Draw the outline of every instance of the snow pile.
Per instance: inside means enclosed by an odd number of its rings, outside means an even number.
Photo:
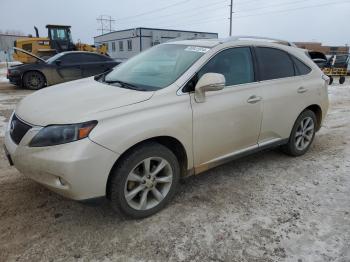
[[[0,83],[3,82],[8,82],[8,79],[6,77],[7,72],[7,68],[5,67],[6,68],[1,68],[0,66]]]
[[[1,62],[0,65],[0,83],[4,83],[3,82],[7,83],[8,81],[7,77],[6,79],[7,70],[7,66],[6,62]],[[13,65],[17,65],[22,63],[19,62],[9,62],[8,65],[9,67]]]

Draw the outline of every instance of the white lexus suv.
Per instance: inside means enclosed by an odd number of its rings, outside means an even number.
[[[235,37],[224,40],[184,40],[158,45],[136,56],[105,74],[46,88],[24,98],[17,106],[10,120],[5,137],[5,149],[10,162],[22,173],[65,197],[77,200],[84,200],[104,196],[109,199],[113,208],[128,216],[140,218],[154,214],[166,205],[176,193],[180,177],[197,174],[230,160],[269,147],[280,147],[291,156],[302,156],[309,148],[326,115],[328,107],[328,79],[308,56],[306,51],[284,42],[250,37]]]

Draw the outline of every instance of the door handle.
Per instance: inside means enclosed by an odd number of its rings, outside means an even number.
[[[254,104],[262,100],[262,97],[254,95],[253,95],[249,97],[247,101],[248,103],[253,104]]]
[[[303,87],[299,87],[297,91],[299,93],[304,93],[308,91],[309,90]]]

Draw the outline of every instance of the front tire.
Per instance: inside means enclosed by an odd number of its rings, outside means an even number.
[[[44,76],[42,73],[35,71],[30,71],[25,74],[23,78],[23,85],[27,88],[33,90],[38,90],[44,87],[46,83],[46,81]]]
[[[178,185],[180,174],[180,169],[178,161],[173,152],[166,147],[157,143],[150,142],[137,147],[123,157],[111,175],[112,175],[109,187],[109,195],[113,209],[127,216],[134,218],[143,218],[154,214],[163,208],[173,197],[176,191]]]
[[[303,155],[307,152],[313,141],[316,132],[316,128],[317,122],[315,114],[310,110],[304,110],[299,116],[295,122],[288,143],[284,146],[282,148],[285,153],[292,156],[299,156]]]

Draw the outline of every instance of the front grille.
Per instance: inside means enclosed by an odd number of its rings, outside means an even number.
[[[33,127],[29,125],[18,119],[16,115],[13,115],[13,117],[10,126],[10,135],[13,141],[18,145],[24,136],[24,135]]]

